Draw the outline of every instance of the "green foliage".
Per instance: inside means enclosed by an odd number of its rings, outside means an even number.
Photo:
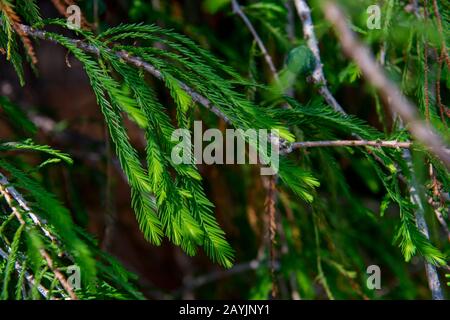
[[[286,66],[289,71],[297,75],[301,75],[305,74],[310,73],[314,70],[316,62],[313,54],[309,48],[304,45],[295,48],[291,50],[287,56],[286,62]]]
[[[210,30],[203,33],[185,17],[179,7],[172,8],[165,2],[158,7],[136,0],[129,4],[130,15],[176,27],[176,31],[153,24],[131,23],[109,28],[102,22],[97,31],[73,30],[74,36],[69,38],[65,20],[42,20],[37,1],[0,0],[14,10],[20,21],[40,29],[52,28],[41,37],[59,44],[80,62],[85,71],[101,112],[117,158],[131,191],[131,204],[143,236],[152,244],[161,245],[165,238],[191,256],[197,256],[201,247],[211,261],[225,268],[232,268],[236,260],[255,257],[242,249],[260,250],[259,261],[267,261],[268,250],[261,250],[253,244],[240,245],[234,236],[229,242],[216,216],[215,206],[209,196],[210,183],[196,165],[192,149],[189,154],[190,164],[176,165],[170,158],[176,143],[171,137],[175,129],[192,130],[192,121],[200,117],[211,126],[225,128],[205,108],[226,119],[226,125],[239,129],[276,129],[284,152],[293,141],[366,140],[377,141],[386,140],[409,141],[412,136],[385,109],[381,97],[363,81],[357,63],[346,61],[340,47],[328,34],[329,27],[319,12],[319,1],[312,3],[314,25],[321,47],[321,61],[331,90],[351,116],[336,112],[318,96],[318,86],[307,82],[318,61],[301,39],[299,21],[292,23],[293,4],[289,1],[242,1],[242,9],[257,30],[277,64],[285,62],[275,87],[270,86],[260,49],[238,18],[225,22],[237,24],[232,38],[217,39]],[[430,240],[418,224],[418,211],[431,221],[433,211],[446,212],[448,201],[437,197],[431,185],[437,185],[441,192],[449,190],[450,176],[444,165],[418,145],[412,145],[413,158],[426,159],[426,167],[432,166],[437,184],[431,176],[418,178],[404,152],[394,148],[361,147],[301,149],[281,156],[277,182],[277,237],[272,244],[280,253],[275,278],[261,262],[252,278],[239,280],[255,282],[244,295],[251,298],[266,299],[274,281],[282,282],[305,298],[377,298],[376,294],[365,287],[366,268],[369,263],[379,264],[390,271],[399,284],[389,295],[395,298],[414,298],[422,293],[407,264],[417,255],[437,267],[447,266],[449,246],[432,227]],[[45,169],[54,165],[69,166],[73,164],[71,156],[50,146],[33,143],[36,128],[23,111],[5,97],[0,97],[0,112],[17,135],[15,139],[0,139],[0,185],[3,191],[0,199],[1,299],[67,298],[69,293],[64,290],[41,252],[46,251],[62,272],[74,263],[82,268],[83,288],[75,292],[81,299],[139,299],[143,297],[134,284],[136,277],[124,269],[119,262],[99,249],[96,240],[74,223],[71,212],[45,186]],[[442,92],[449,89],[449,70],[440,54],[440,46],[448,47],[450,19],[445,3],[439,3],[444,34],[439,33],[438,20],[431,3],[429,21],[424,23],[404,10],[405,1],[384,1],[382,30],[367,31],[365,10],[371,1],[341,1],[351,17],[352,29],[369,44],[393,81],[399,82],[403,92],[419,106],[418,110],[441,135],[448,140],[448,120],[445,96],[431,86],[439,84]],[[17,33],[17,18],[0,9],[0,47],[15,70],[20,84],[24,85],[24,60],[32,61],[29,44],[23,34]],[[232,223],[257,210],[248,198],[249,181],[260,180],[247,167],[238,170],[226,168],[230,197],[239,199],[239,205],[226,207],[224,214]],[[231,0],[207,0],[200,7],[209,16],[217,17],[221,12],[231,12]],[[144,135],[146,146],[142,152],[133,144],[126,125],[127,120],[133,121]],[[84,1],[83,6],[93,21],[94,2]],[[238,224],[246,243],[254,234],[241,231],[248,227],[246,222]],[[264,150],[243,137],[263,157],[268,157]],[[257,211],[252,218],[258,222],[267,218]],[[107,3],[102,1],[98,9],[101,15],[107,10]],[[27,157],[31,151],[38,161],[30,164]],[[13,189],[23,198],[7,198]],[[417,185],[420,201],[412,200]]]

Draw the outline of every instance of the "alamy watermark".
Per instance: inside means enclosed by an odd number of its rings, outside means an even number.
[[[370,265],[369,267],[368,265],[366,272],[368,276],[367,280],[366,281],[366,285],[369,290],[380,290],[381,288],[381,270],[379,266],[377,265]]]
[[[68,266],[66,272],[68,276],[67,280],[69,285],[70,285],[71,289],[76,290],[82,289],[81,288],[81,271],[79,266],[75,265],[70,265],[72,266]]]
[[[367,22],[367,28],[370,30],[379,29],[377,30],[381,29],[381,9],[379,5],[372,5],[368,7],[366,11],[369,16],[368,15]]]
[[[67,25],[69,29],[76,30],[81,28],[81,10],[79,6],[77,5],[71,5],[66,8],[67,19]]]
[[[260,172],[263,175],[277,175],[279,168],[279,157],[280,153],[279,142],[279,132],[275,129],[271,130],[263,129],[249,129],[245,131],[241,129],[226,129],[224,134],[218,129],[209,129],[203,132],[202,121],[194,121],[193,132],[193,138],[189,129],[176,129],[172,134],[171,141],[179,143],[172,149],[171,156],[171,160],[175,165],[186,164],[205,164],[209,165],[214,164],[258,164],[262,165]],[[246,157],[246,147],[248,144],[248,157]],[[209,143],[205,146],[204,147],[204,143]]]

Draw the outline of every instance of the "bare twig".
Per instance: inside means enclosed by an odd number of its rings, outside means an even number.
[[[266,214],[268,220],[269,246],[270,259],[269,261],[270,271],[272,279],[272,283],[271,298],[276,298],[278,293],[278,289],[276,284],[275,267],[275,241],[277,225],[276,218],[276,203],[277,199],[276,180],[277,180],[276,176],[272,176],[268,178],[268,182],[266,198],[265,202]]]
[[[413,144],[410,142],[388,141],[381,141],[351,140],[338,140],[334,141],[316,141],[296,142],[290,145],[290,151],[303,148],[320,147],[347,147],[368,146],[372,147],[403,148],[410,148]]]
[[[274,64],[271,56],[269,55],[268,51],[260,37],[250,21],[241,8],[237,0],[232,0],[232,6],[233,12],[239,16],[247,27],[251,33],[255,41],[260,49],[269,68],[275,80],[279,82],[279,79],[276,68]]]
[[[320,56],[320,52],[318,42],[314,30],[313,22],[311,16],[311,11],[308,5],[305,0],[294,0],[295,5],[299,16],[302,22],[303,28],[303,33],[306,40],[309,48],[312,52],[316,60],[315,69],[313,72],[311,79],[316,84],[320,86],[318,90],[328,104],[334,109],[339,112],[344,113],[344,110],[336,100],[328,88],[326,79],[323,71],[323,67]]]
[[[450,153],[445,146],[441,138],[426,124],[421,120],[414,106],[401,93],[395,84],[386,77],[381,67],[377,64],[368,48],[359,42],[354,34],[347,25],[345,16],[334,2],[327,1],[324,7],[325,16],[333,25],[344,50],[347,55],[352,58],[362,71],[363,74],[374,87],[379,90],[384,99],[391,108],[391,111],[398,114],[408,127],[413,136],[419,141],[441,160],[447,168],[450,168]]]

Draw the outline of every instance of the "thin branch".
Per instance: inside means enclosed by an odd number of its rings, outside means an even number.
[[[151,74],[158,79],[164,81],[164,77],[161,72],[152,65],[137,57],[131,56],[127,51],[121,51],[115,52],[111,49],[104,49],[107,51],[114,54],[118,57],[140,69],[144,70]],[[198,93],[187,85],[182,82],[179,82],[180,86],[185,92],[189,94],[194,101],[199,103],[210,110],[227,123],[231,125],[231,122],[225,114],[220,109],[215,106],[206,98]],[[56,43],[58,42],[50,36],[46,31],[38,30],[26,25],[20,25],[20,27],[26,34],[38,39],[50,41]],[[101,51],[96,47],[80,40],[70,39],[68,40],[86,53],[90,53],[99,56]]]
[[[336,31],[338,37],[346,54],[353,59],[369,82],[379,91],[384,99],[390,107],[392,112],[397,113],[406,124],[414,137],[419,141],[441,160],[447,168],[450,168],[450,154],[442,140],[428,125],[421,120],[414,105],[405,98],[394,83],[386,77],[382,68],[378,65],[367,47],[360,43],[353,32],[351,31],[346,22],[346,18],[339,7],[333,2],[327,1],[324,7],[325,16],[333,25]]]
[[[323,67],[320,56],[320,52],[318,42],[314,31],[314,27],[313,22],[311,16],[311,11],[308,5],[305,0],[294,0],[295,5],[299,16],[302,22],[304,38],[306,39],[308,47],[312,52],[316,60],[315,69],[313,72],[311,79],[316,84],[320,86],[318,90],[328,104],[334,108],[337,112],[345,113],[343,109],[334,97],[327,86],[327,82],[323,71]]]
[[[212,272],[187,281],[186,282],[183,287],[176,291],[174,294],[179,294],[187,290],[192,290],[221,279],[227,277],[249,271],[256,270],[263,266],[264,260],[260,259],[255,259],[248,262],[237,264],[233,267],[231,269],[225,270],[214,271]],[[280,266],[279,261],[275,261],[275,268],[278,270]]]
[[[382,148],[380,147],[395,148],[410,148],[413,144],[410,142],[388,141],[381,141],[351,140],[338,140],[336,141],[319,141],[301,142],[297,142],[293,143],[290,147],[290,151],[303,148],[320,147],[353,147],[366,146],[375,147]]]
[[[61,284],[66,292],[67,292],[72,300],[78,300],[78,298],[74,292],[71,285],[70,285],[65,277],[59,270],[56,266],[55,268],[53,261],[48,253],[43,249],[41,249],[40,252],[42,256],[45,260],[47,264],[50,269],[54,274]]]
[[[267,49],[264,44],[251,22],[245,14],[241,8],[237,0],[232,0],[232,8],[233,12],[239,16],[247,27],[251,33],[255,41],[260,49],[269,68],[275,80],[279,82],[279,76],[278,78],[277,70],[273,62],[272,58],[269,54]]]

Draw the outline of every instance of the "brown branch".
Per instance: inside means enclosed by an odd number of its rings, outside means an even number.
[[[346,18],[339,7],[334,2],[326,1],[324,6],[323,6],[326,18],[332,23],[336,31],[338,37],[346,54],[354,60],[370,84],[376,88],[390,107],[392,112],[397,113],[409,128],[411,134],[443,162],[446,167],[450,169],[450,153],[445,146],[441,138],[425,123],[420,119],[415,106],[404,97],[394,83],[386,77],[382,68],[378,65],[367,47],[360,43],[353,32],[351,31],[346,22]]]
[[[72,300],[78,300],[78,298],[74,292],[71,286],[68,282],[64,275],[61,273],[57,267],[55,267],[52,259],[49,254],[44,250],[46,249],[41,249],[40,252],[42,256],[45,260],[47,264],[50,269],[55,275],[55,276],[59,281]]]

